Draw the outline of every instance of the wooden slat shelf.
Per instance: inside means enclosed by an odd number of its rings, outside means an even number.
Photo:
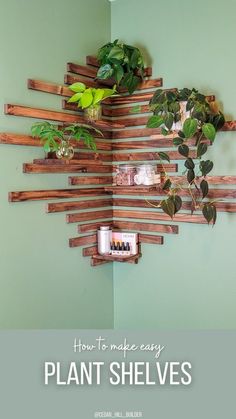
[[[98,211],[84,212],[69,214],[66,217],[66,221],[67,223],[71,223],[87,221],[91,220],[92,221],[97,219],[101,219],[112,218],[113,214],[112,208],[108,210],[102,210]]]
[[[107,176],[85,176],[73,176],[69,177],[69,184],[72,185],[101,185],[112,184],[113,180],[113,177]]]
[[[25,191],[9,192],[9,202],[35,201],[38,200],[61,199],[69,198],[92,197],[102,195],[107,195],[108,193],[104,191],[104,188],[91,188],[87,189],[65,189],[45,190]]]
[[[19,105],[9,104],[5,104],[4,109],[5,114],[9,115],[42,119],[71,123],[79,123],[83,124],[86,123],[84,118],[76,115],[64,113],[57,111],[53,111],[46,109],[36,108]],[[107,121],[100,120],[89,124],[96,128],[107,130],[124,128],[125,125],[111,121],[107,122]]]
[[[111,262],[119,262],[123,263],[127,262],[132,263],[130,262],[137,264],[139,259],[141,256],[141,254],[126,256],[104,255],[104,256],[96,254],[98,255],[92,255],[92,260],[95,260]]]
[[[121,210],[115,210],[117,209],[113,210],[113,217],[116,218],[123,218],[140,219],[169,221],[170,217],[166,214],[162,212],[144,211]],[[176,222],[181,222],[194,223],[205,224],[207,223],[204,217],[200,215],[195,215],[178,213],[173,217],[173,221]]]
[[[66,164],[58,164],[54,163],[50,164],[49,163],[43,164],[36,164],[26,163],[24,164],[23,165],[23,172],[26,173],[35,173],[39,174],[56,173],[62,173],[60,174],[69,173],[109,173],[113,170],[111,166],[99,165],[93,165]]]
[[[98,199],[94,200],[88,200],[68,202],[50,203],[46,205],[46,212],[49,213],[55,213],[69,211],[89,209],[95,208],[106,207],[112,206],[112,199]]]
[[[97,67],[95,71],[93,68],[93,73],[90,74],[94,74],[94,70],[97,74],[97,69],[99,66],[99,64],[96,57],[90,55],[86,57],[86,64],[91,66],[93,67]],[[152,67],[149,66],[144,69],[144,75],[145,77],[149,77],[152,76]],[[69,63],[66,65],[68,66],[68,64],[72,65],[73,65],[73,68],[77,71],[73,71],[74,73],[78,73],[77,67],[82,67],[77,64]],[[88,68],[90,67],[85,67]],[[90,68],[91,70],[91,67]],[[96,74],[95,75],[96,77]]]
[[[165,224],[159,224],[139,222],[135,222],[116,220],[108,221],[101,223],[98,222],[86,224],[80,224],[78,227],[78,232],[81,233],[91,232],[96,230],[103,225],[107,225],[111,226],[116,229],[123,230],[140,231],[153,232],[171,234],[178,234],[179,227],[175,225]]]
[[[128,190],[131,192],[129,193],[138,194],[144,194],[148,192],[155,191],[158,189],[159,185],[143,186],[121,186],[113,185],[111,186],[105,186],[104,188],[106,192],[116,193],[118,194],[119,193],[123,194]]]

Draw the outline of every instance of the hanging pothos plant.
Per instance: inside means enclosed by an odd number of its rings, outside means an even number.
[[[213,144],[217,131],[221,129],[225,122],[224,115],[219,111],[214,102],[209,102],[206,96],[200,93],[195,89],[184,88],[180,90],[168,91],[160,89],[157,90],[150,101],[150,108],[153,112],[153,116],[148,119],[147,127],[152,128],[160,127],[163,135],[173,134],[173,145],[178,147],[178,152],[187,159],[184,161],[186,180],[183,182],[175,182],[164,170],[164,181],[162,185],[162,190],[166,192],[167,198],[161,201],[160,206],[164,212],[172,218],[182,207],[181,190],[187,188],[191,201],[191,210],[192,214],[196,210],[201,210],[203,215],[207,222],[215,224],[217,215],[215,201],[211,200],[206,200],[209,192],[209,186],[206,177],[213,168],[213,161],[201,158],[207,153],[208,145]],[[195,138],[196,155],[193,160],[187,140]],[[171,162],[168,153],[160,152],[158,154],[161,162],[166,161]]]
[[[97,78],[102,80],[111,78],[115,79],[117,86],[125,87],[131,95],[136,89],[138,85],[144,76],[144,63],[142,55],[139,49],[135,47],[119,42],[119,40],[115,40],[114,42],[105,44],[104,46],[99,49],[97,57],[100,66],[97,73]]]

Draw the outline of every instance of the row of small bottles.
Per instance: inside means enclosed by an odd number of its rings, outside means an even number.
[[[113,255],[121,255],[126,256],[130,255],[130,244],[127,242],[117,242],[117,244],[114,240],[110,245],[110,254]]]
[[[137,233],[113,231],[109,226],[104,225],[99,228],[97,232],[98,244],[98,253],[101,255],[121,255],[125,256],[137,254],[138,252],[138,235]]]

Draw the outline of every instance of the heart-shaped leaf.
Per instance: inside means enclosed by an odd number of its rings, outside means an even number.
[[[208,183],[207,181],[203,179],[200,184],[200,188],[202,193],[202,199],[204,199],[207,195],[209,191]]]
[[[164,184],[162,188],[164,190],[169,190],[170,189],[172,184],[170,179],[167,179]]]
[[[159,115],[154,115],[150,117],[147,123],[147,127],[150,128],[157,128],[161,126],[159,125],[162,125],[164,121],[163,122],[163,118]]]
[[[183,144],[178,147],[178,152],[185,157],[188,157],[189,151],[189,147],[187,145]]]
[[[192,159],[193,158],[188,158],[185,162],[184,164],[187,169],[194,169],[195,165]]]
[[[194,118],[187,118],[184,123],[183,126],[183,132],[186,138],[189,138],[193,137],[197,130],[197,120]]]
[[[200,170],[201,171],[203,176],[205,176],[212,170],[213,166],[213,162],[209,160],[205,160],[207,161],[201,161],[199,166]]]
[[[163,200],[161,202],[161,204],[160,204],[163,211],[172,218],[173,218],[173,217],[175,213],[175,206],[172,200],[173,199],[167,198],[169,199]]]
[[[84,92],[86,88],[86,85],[84,83],[80,82],[76,82],[69,86],[69,89],[73,91],[73,92],[80,93]]]
[[[197,157],[199,158],[206,153],[208,148],[207,145],[208,144],[203,143],[199,143],[197,149]]]
[[[174,120],[174,118],[172,114],[171,113],[167,113],[167,114],[164,119],[164,122],[167,129],[170,130],[172,127]]]
[[[112,77],[114,71],[110,64],[107,64],[103,65],[98,69],[97,76],[98,79],[107,79],[111,77]]]
[[[189,169],[187,173],[187,179],[190,185],[192,183],[195,177],[195,173],[193,169]]]
[[[176,146],[181,145],[182,144],[184,140],[183,139],[179,137],[175,137],[173,140],[173,144]]]
[[[202,212],[202,213],[204,217],[208,223],[209,224],[212,219],[213,223],[214,224],[216,220],[216,209],[214,205],[207,203],[203,205]]]
[[[169,162],[170,162],[170,159],[167,153],[163,152],[159,152],[156,154],[158,154],[161,160],[165,160]]]
[[[210,123],[205,123],[202,127],[202,131],[206,138],[209,139],[212,143],[214,140],[216,135],[216,131],[214,126]]]

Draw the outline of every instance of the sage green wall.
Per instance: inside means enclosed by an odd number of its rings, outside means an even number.
[[[0,308],[0,328],[111,328],[113,324],[113,304],[112,267],[107,265],[96,268],[89,267],[89,260],[82,257],[80,249],[68,249],[68,239],[76,235],[76,225],[65,225],[65,214],[46,215],[44,202],[30,202],[9,204],[7,200],[8,191],[63,188],[67,187],[68,175],[28,175],[22,173],[22,164],[44,156],[42,149],[4,145],[0,145]],[[61,98],[48,94],[27,90],[27,77],[62,83],[67,61],[83,63],[86,55],[95,53],[98,47],[110,39],[110,3],[106,0],[10,0],[0,0],[0,131],[23,133],[28,134],[33,120],[29,119],[4,116],[3,109],[4,103],[14,103],[61,110]]]
[[[115,264],[114,270],[115,328],[236,328],[236,279],[235,258],[236,214],[219,214],[217,224],[214,228],[198,225],[179,224],[180,234],[176,236],[165,236],[165,246],[143,245],[143,257],[139,265]],[[236,119],[236,59],[234,51],[236,32],[235,26],[236,4],[234,0],[219,1],[211,0],[200,0],[196,1],[182,0],[171,1],[161,0],[116,0],[112,5],[112,39],[119,38],[126,42],[139,46],[148,51],[147,57],[151,57],[150,63],[153,67],[153,75],[164,77],[164,87],[195,87],[206,93],[214,93],[223,105],[224,111],[229,118]],[[215,161],[214,175],[236,174],[236,133],[222,133],[209,154]]]

